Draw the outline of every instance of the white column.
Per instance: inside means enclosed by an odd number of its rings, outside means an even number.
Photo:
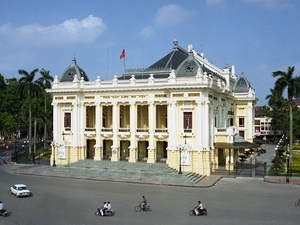
[[[97,102],[96,107],[96,145],[97,147],[101,147],[101,137],[100,133],[101,135],[102,119],[102,113],[103,115],[102,108],[102,107],[99,102],[98,104]]]
[[[78,126],[78,130],[77,130],[79,137],[79,145],[82,146],[84,145],[83,140],[84,135],[82,134],[81,136],[80,133],[83,132],[84,134],[85,128],[85,119],[86,121],[85,117],[86,119],[85,107],[84,103],[80,103],[82,104],[79,104],[79,112],[78,117],[76,121],[77,123],[79,120]],[[79,119],[80,118],[82,119]]]
[[[154,136],[155,130],[155,126],[156,122],[155,117],[155,108],[154,103],[153,101],[149,101],[148,103],[149,105],[149,109],[148,107],[149,113],[149,139],[148,154],[148,158],[147,162],[150,163],[154,163],[156,162],[156,158],[155,141]]]
[[[113,102],[113,136],[113,145],[111,146],[112,148],[112,154],[111,161],[119,161],[120,157],[119,150],[118,136],[119,118],[119,107],[117,102]]]
[[[64,118],[64,115],[59,115],[59,112],[60,108],[58,103],[54,103],[52,104],[53,106],[53,142],[54,140],[57,144],[60,130],[61,122],[61,118]]]
[[[210,125],[209,125],[211,120],[209,108],[209,102],[207,99],[204,103],[204,109],[203,107],[204,112],[203,112],[204,117],[203,118],[204,122],[203,126],[204,130],[202,137],[203,135],[203,147],[204,149],[208,149],[209,142],[210,130]]]
[[[252,104],[252,102],[248,102],[247,108],[248,118],[248,134],[246,138],[252,140],[254,135],[254,115],[253,117],[254,111],[253,113],[254,108]]]
[[[136,104],[133,100],[131,103],[130,101],[130,132],[131,136],[130,138],[129,155],[129,162],[137,162],[137,154],[136,137],[135,135],[136,131],[137,113],[137,109]]]
[[[154,102],[149,102],[149,147],[150,149],[154,149],[155,147],[154,139],[155,125],[155,111]]]
[[[203,135],[205,132],[205,130],[203,128],[203,119],[200,118],[204,118],[203,115],[203,109],[202,100],[201,102],[200,100],[196,102],[197,106],[196,111],[196,118],[199,118],[196,121],[196,130],[197,135],[195,135],[196,139],[196,144],[198,152],[199,151],[203,149]]]
[[[178,132],[177,127],[178,123],[181,124],[183,123],[180,121],[178,121],[178,116],[179,110],[176,110],[176,101],[174,100],[175,101],[170,101],[168,107],[168,125],[169,137],[169,141],[168,146],[169,150],[175,150],[177,149],[178,141]]]
[[[103,158],[103,154],[101,154],[101,149],[102,145],[101,140],[101,136],[102,118],[102,107],[99,102],[97,103],[96,104],[96,140],[95,151],[95,155],[94,159],[97,160],[102,160]]]
[[[81,150],[79,154],[79,160],[82,159],[86,159],[86,148],[85,150],[86,145],[84,133],[85,132],[86,114],[85,106],[84,103],[79,104],[80,108],[79,109],[79,114],[77,120],[73,121],[76,122],[80,121],[79,122],[79,126],[77,132],[76,130],[79,141],[79,146]]]

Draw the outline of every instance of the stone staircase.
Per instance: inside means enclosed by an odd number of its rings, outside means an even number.
[[[113,162],[109,160],[96,161],[92,160],[81,160],[79,161],[68,165],[65,167],[73,168],[77,168],[80,170],[86,169],[87,170],[93,171],[97,170],[102,177],[108,176],[115,179],[144,180],[155,180],[158,182],[163,181],[167,181],[171,183],[176,182],[195,184],[201,181],[205,177],[195,173],[183,173],[182,175],[178,174],[178,170],[170,168],[167,164],[163,163],[157,163],[153,164],[142,162],[130,163],[123,161]]]
[[[205,176],[199,175],[201,174],[193,173],[187,173],[185,176],[189,179],[194,183],[197,183],[201,181]]]

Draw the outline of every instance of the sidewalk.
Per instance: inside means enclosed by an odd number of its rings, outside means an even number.
[[[58,165],[54,167],[48,165],[16,164],[12,164],[10,163],[0,166],[0,169],[4,169],[8,172],[17,174],[56,177],[65,178],[82,179],[102,181],[148,184],[156,185],[177,186],[185,187],[206,188],[214,186],[219,180],[229,176],[227,175],[217,175],[205,176],[195,179],[189,175],[189,173],[178,174],[178,171],[169,168],[166,164],[162,163],[151,164],[138,162],[139,163],[130,163],[123,161],[118,162],[104,161],[83,160],[78,162],[67,165]],[[286,177],[269,177],[267,176],[263,178],[265,182],[285,184],[295,184],[300,185],[300,178],[294,177],[290,178],[289,182],[286,182]],[[274,146],[268,144],[267,149],[267,153],[263,154],[258,157],[259,160],[265,162],[270,165],[271,161],[274,156]]]
[[[221,175],[204,176],[200,181],[195,182],[188,177],[186,173],[180,174],[170,168],[165,164],[155,164],[155,166],[151,164],[141,163],[128,164],[127,162],[110,163],[95,163],[91,162],[87,163],[85,161],[69,165],[69,166],[59,166],[54,167],[47,165],[17,164],[7,164],[1,167],[1,169],[5,169],[7,172],[12,173],[26,175],[44,176],[66,178],[81,179],[103,181],[147,184],[173,186],[203,188],[213,187],[222,177]]]

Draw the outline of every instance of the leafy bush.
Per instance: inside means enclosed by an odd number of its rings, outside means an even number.
[[[292,164],[291,168],[292,176],[300,176],[300,154],[293,154],[292,157]]]

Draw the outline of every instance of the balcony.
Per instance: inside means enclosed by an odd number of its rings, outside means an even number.
[[[126,139],[130,137],[130,128],[119,128],[118,133],[119,137],[123,139]]]
[[[168,138],[169,136],[168,129],[164,127],[165,128],[156,128],[155,131],[155,137],[160,140],[164,140]]]
[[[84,133],[85,136],[89,138],[95,137],[96,135],[96,128],[88,127],[86,127]]]
[[[113,135],[113,130],[114,129],[110,128],[103,127],[101,130],[101,136],[105,138],[111,138]]]
[[[136,131],[136,136],[140,139],[142,140],[148,138],[149,134],[149,129],[148,127],[144,125],[144,127],[142,128],[137,128]]]
[[[225,143],[229,142],[230,137],[235,136],[233,135],[238,135],[238,131],[237,127],[233,126],[229,126],[231,127],[225,127],[215,128],[215,138],[214,142],[216,143],[221,142],[223,143],[224,141]]]

